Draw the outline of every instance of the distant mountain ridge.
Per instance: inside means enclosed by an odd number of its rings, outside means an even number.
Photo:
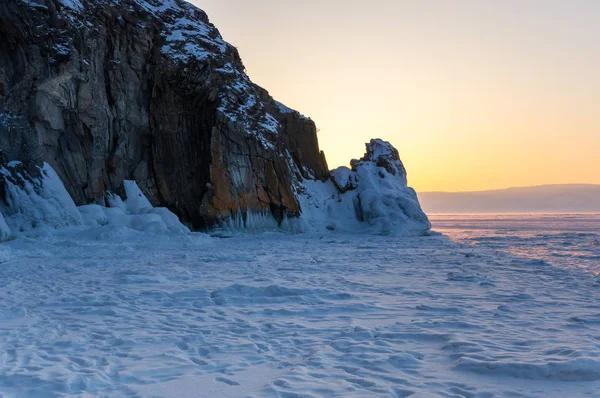
[[[558,184],[527,187],[521,187],[484,191],[462,192],[425,192],[419,193],[419,198],[423,208],[428,213],[487,213],[552,212],[600,212],[600,185],[590,184]]]

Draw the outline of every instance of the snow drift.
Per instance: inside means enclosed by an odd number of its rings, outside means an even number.
[[[159,233],[190,233],[189,229],[181,223],[175,214],[165,208],[154,208],[138,187],[135,181],[123,181],[126,200],[115,194],[108,192],[106,198],[110,208],[93,204],[77,207],[65,188],[62,182],[51,166],[46,163],[36,171],[38,175],[34,176],[27,172],[20,162],[11,162],[0,169],[4,190],[4,202],[0,201],[0,241],[7,241],[12,235],[29,234],[44,234],[55,229],[70,227],[79,227],[83,229],[90,229],[107,227],[114,228],[125,228],[140,231]]]
[[[4,203],[0,202],[0,210],[4,216],[7,226],[14,232],[26,232],[36,228],[58,228],[83,225],[81,215],[60,179],[51,166],[46,163],[36,169],[36,176],[28,173],[21,162],[11,162],[0,168],[0,177],[4,183]]]
[[[415,191],[407,185],[407,173],[396,149],[388,142],[378,139],[373,139],[366,146],[366,152],[363,158],[351,162],[352,169],[341,167],[331,172],[331,180],[324,182],[304,181],[301,195],[302,211],[302,219],[307,229],[322,229],[350,231],[355,230],[363,231],[367,229],[376,233],[404,235],[425,234],[429,232],[431,225],[426,215],[421,208]]]

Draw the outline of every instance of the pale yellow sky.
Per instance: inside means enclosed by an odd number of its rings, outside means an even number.
[[[278,100],[312,118],[320,129],[319,139],[331,168],[348,164],[350,159],[363,155],[365,141],[377,137],[389,140],[398,148],[409,173],[409,183],[419,191],[439,190],[460,191],[562,183],[600,183],[600,1],[594,0],[372,0],[367,2],[355,0],[193,0],[194,4],[205,10],[227,41],[237,46],[251,78],[269,91]]]

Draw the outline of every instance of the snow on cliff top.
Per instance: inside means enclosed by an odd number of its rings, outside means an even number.
[[[278,133],[280,126],[276,119],[270,114],[266,110],[247,74],[232,62],[232,57],[227,51],[235,51],[232,46],[223,39],[218,31],[209,21],[205,13],[189,3],[179,0],[169,0],[158,7],[150,5],[148,1],[136,0],[140,5],[158,15],[165,21],[168,31],[165,36],[166,42],[162,49],[163,53],[173,59],[188,64],[191,60],[204,61],[211,59],[221,61],[222,65],[215,70],[227,76],[229,81],[228,88],[221,93],[219,98],[221,103],[218,109],[229,122],[253,136],[267,148],[274,148],[267,136]]]
[[[266,109],[237,56],[235,48],[224,40],[215,26],[211,24],[205,12],[184,0],[130,0],[126,1],[110,0],[108,3],[137,5],[151,14],[164,23],[164,29],[161,33],[165,41],[161,49],[162,53],[184,69],[192,62],[209,62],[209,66],[214,67],[214,71],[224,75],[226,83],[219,96],[219,111],[227,122],[253,136],[266,147],[274,149],[272,136],[277,134],[280,129],[279,122]],[[78,0],[57,0],[74,15],[85,12],[85,6]],[[31,0],[20,0],[31,6],[37,5]]]

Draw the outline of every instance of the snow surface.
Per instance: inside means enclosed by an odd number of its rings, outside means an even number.
[[[109,194],[107,199],[110,207],[94,205],[80,206],[79,210],[87,227],[96,227],[94,231],[85,231],[92,235],[97,234],[98,239],[102,239],[107,231],[99,227],[110,226],[108,233],[123,233],[120,229],[125,228],[131,230],[154,233],[170,233],[176,236],[180,234],[189,234],[190,230],[180,222],[177,216],[166,208],[154,208],[139,188],[135,181],[125,180],[123,184],[125,189],[126,197],[124,201],[117,195]]]
[[[498,250],[552,265],[587,270],[600,276],[600,213],[592,214],[560,213],[530,214],[482,214],[468,215],[464,214],[444,215],[435,215],[431,217],[436,230],[441,232],[462,243],[473,245],[483,245],[494,250]]]
[[[143,232],[113,225],[94,227],[70,227],[38,238],[21,237],[0,245],[0,389],[4,397],[112,396],[185,397],[350,397],[459,396],[467,397],[522,396],[558,397],[595,396],[600,391],[599,296],[593,273],[557,267],[489,249],[486,245],[466,246],[439,235],[426,237],[363,236],[334,233],[291,235],[276,233],[235,236],[229,239],[210,238],[205,235]]]

